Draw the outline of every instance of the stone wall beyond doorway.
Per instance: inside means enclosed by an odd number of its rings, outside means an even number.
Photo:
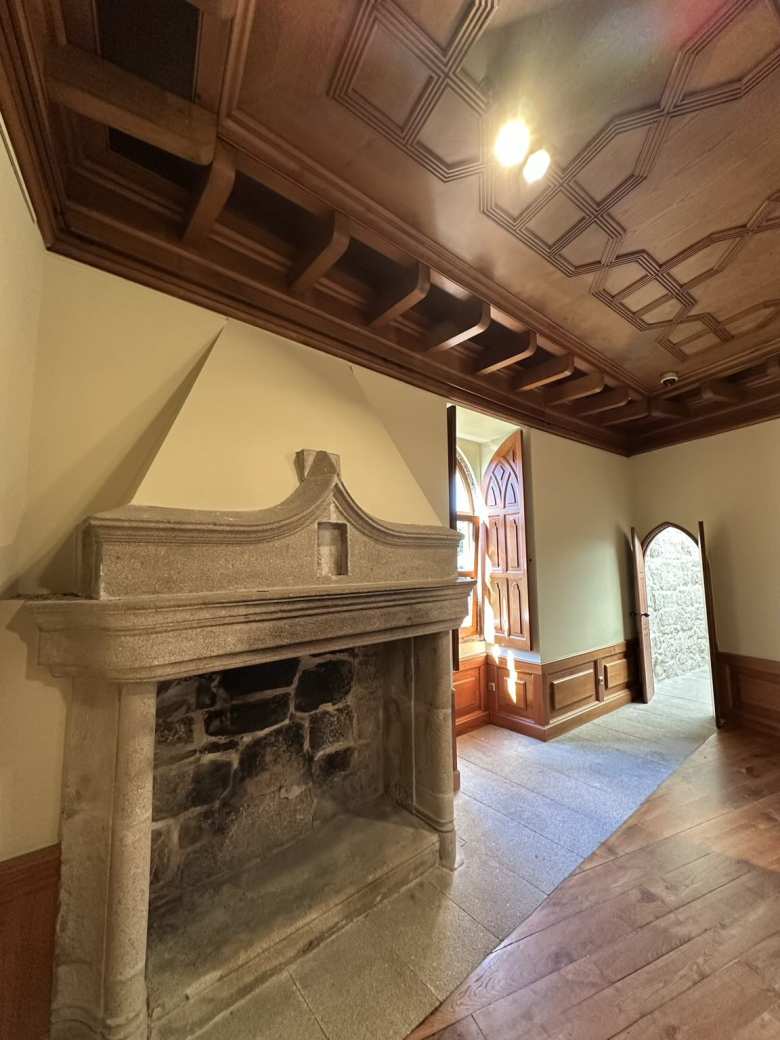
[[[660,532],[652,541],[646,552],[646,569],[654,676],[658,681],[684,675],[709,667],[709,651],[702,570],[698,545],[688,536],[676,528],[670,527]]]

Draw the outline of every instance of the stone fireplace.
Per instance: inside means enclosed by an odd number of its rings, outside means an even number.
[[[132,506],[88,519],[81,536],[81,596],[33,603],[40,632],[39,658],[56,674],[74,677],[64,768],[61,892],[52,1014],[53,1040],[132,1040],[194,1037],[275,972],[438,862],[454,866],[450,634],[464,616],[471,582],[456,578],[457,535],[447,529],[382,523],[361,510],[342,483],[337,456],[307,451],[296,456],[300,488],[275,508],[249,513],[211,513]]]

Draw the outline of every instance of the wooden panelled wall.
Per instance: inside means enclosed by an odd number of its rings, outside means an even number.
[[[5,1040],[43,1040],[48,1034],[54,937],[58,897],[60,850],[58,844],[0,863],[0,1039]]]
[[[454,674],[457,735],[490,722],[542,740],[548,740],[627,703],[639,695],[639,688],[635,641],[631,640],[555,662],[543,664],[525,660],[515,653],[513,662],[502,649],[497,660],[485,653],[462,657],[459,671]]]
[[[721,652],[718,659],[727,703],[730,707],[731,720],[735,723],[755,730],[762,733],[780,735],[780,661],[751,657]]]

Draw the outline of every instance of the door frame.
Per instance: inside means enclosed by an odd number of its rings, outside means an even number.
[[[637,566],[635,561],[634,573],[637,586],[643,582],[645,587],[636,589],[637,603],[641,599],[647,604],[647,591],[645,562],[648,549],[656,538],[666,529],[674,529],[685,535],[698,547],[704,592],[705,620],[708,632],[710,667],[713,696],[713,707],[716,725],[719,729],[725,724],[727,709],[724,693],[721,688],[717,638],[709,561],[707,557],[703,522],[698,520],[698,536],[683,526],[672,521],[664,521],[649,531],[639,543],[643,557],[641,567]],[[654,690],[654,677],[652,673],[652,642],[650,639],[650,656],[641,654],[639,663],[643,690]],[[642,624],[641,608],[637,607],[633,613],[637,616],[637,628]],[[636,541],[633,547],[636,552]],[[645,696],[646,701],[651,699]]]

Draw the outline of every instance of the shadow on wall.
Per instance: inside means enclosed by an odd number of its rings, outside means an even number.
[[[124,447],[128,441],[128,431],[139,429],[139,416],[145,416],[146,408],[142,404],[125,416],[121,423],[105,432],[93,449],[27,506],[24,528],[33,532],[27,545],[22,548],[20,569],[22,586],[33,593],[42,589],[64,592],[76,592],[76,540],[78,527],[85,516],[124,505],[131,501],[188,396],[219,336],[217,336],[185,374],[165,403],[128,450]],[[86,500],[73,501],[73,495],[64,493],[74,482],[75,474],[105,471],[106,458],[117,460],[109,474]],[[73,503],[70,517],[61,516],[62,503],[70,499]],[[67,529],[63,538],[63,524]]]

